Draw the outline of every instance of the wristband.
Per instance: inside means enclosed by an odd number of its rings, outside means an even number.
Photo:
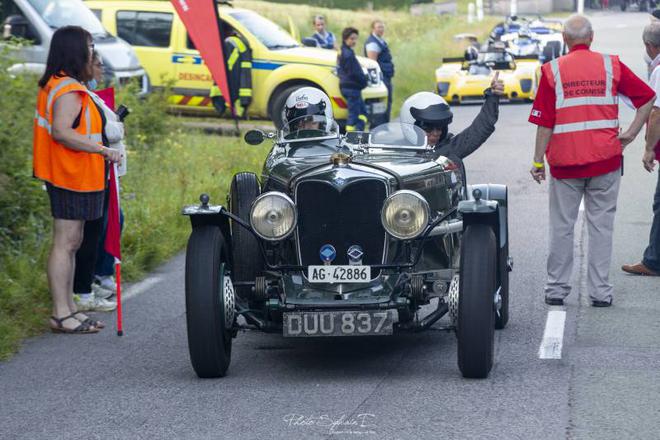
[[[543,162],[539,162],[533,161],[533,166],[538,169],[543,168],[544,168],[544,164]]]

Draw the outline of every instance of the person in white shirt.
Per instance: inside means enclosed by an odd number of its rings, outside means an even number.
[[[365,56],[378,62],[383,76],[383,80],[388,90],[388,95],[386,112],[379,118],[372,122],[372,128],[382,123],[386,123],[390,121],[393,92],[392,78],[394,77],[395,71],[392,55],[388,45],[384,39],[385,25],[382,20],[374,20],[371,26],[372,32],[367,39],[365,44],[364,51]]]
[[[651,61],[650,66],[650,85],[656,93],[655,102],[647,123],[646,144],[642,160],[644,168],[651,173],[655,167],[655,161],[660,160],[660,20],[652,20],[651,24],[647,25],[643,33],[643,41],[646,49],[646,53]],[[653,219],[650,234],[649,244],[644,252],[642,261],[635,264],[627,264],[622,266],[622,270],[630,274],[660,276],[660,170],[653,203]]]
[[[99,267],[108,265],[103,263],[108,257],[103,246],[107,221],[107,199],[104,208],[104,214],[101,218],[86,223],[84,230],[83,241],[80,248],[76,254],[76,262],[74,280],[74,298],[79,311],[95,311],[106,312],[114,310],[118,304],[110,298],[115,292],[113,276],[113,264],[109,265],[109,269],[102,270],[104,279],[105,283],[99,281]],[[117,166],[117,175],[122,176],[126,174],[126,149],[123,141],[125,133],[124,126],[119,117],[94,91],[103,79],[103,62],[96,51],[93,56],[93,79],[87,83],[88,94],[102,113],[103,123],[103,137],[109,148],[119,150],[121,159]],[[109,194],[106,190],[106,200]],[[107,287],[102,289],[98,287]]]

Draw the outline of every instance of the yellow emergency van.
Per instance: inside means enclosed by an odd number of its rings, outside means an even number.
[[[174,80],[174,95],[172,103],[178,110],[214,112],[208,93],[212,85],[210,73],[188,36],[185,27],[169,1],[146,1],[95,0],[84,2],[99,18],[107,30],[130,43],[148,74],[152,87],[159,87],[169,80]],[[219,14],[224,30],[234,29],[249,44],[253,59],[252,79],[253,97],[248,113],[250,118],[270,118],[279,124],[281,110],[288,95],[298,88],[306,86],[316,87],[324,91],[331,99],[335,116],[339,121],[347,119],[347,104],[341,94],[336,69],[337,53],[333,50],[303,47],[284,29],[254,11],[226,6],[219,6]],[[372,116],[386,111],[387,91],[377,62],[363,57],[357,57],[369,78],[369,86],[363,90],[363,97]]]

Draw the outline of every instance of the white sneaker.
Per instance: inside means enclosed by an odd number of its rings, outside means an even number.
[[[79,311],[88,311],[109,312],[115,310],[117,306],[116,302],[106,300],[106,299],[98,297],[93,293],[86,299],[84,299],[78,295],[74,294],[74,301]]]
[[[116,293],[116,284],[114,276],[96,276],[93,283],[92,287],[96,286],[97,287],[96,291],[98,291],[101,297],[106,298]]]
[[[95,296],[95,297],[103,299],[109,299],[115,295],[115,292],[108,290],[105,289],[100,285],[96,283],[93,283],[91,287],[92,287],[92,291]]]

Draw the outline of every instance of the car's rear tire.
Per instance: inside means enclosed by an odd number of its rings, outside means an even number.
[[[232,279],[236,282],[254,282],[256,278],[261,275],[264,267],[263,255],[256,237],[242,226],[233,221],[231,222],[232,237]],[[230,186],[230,209],[231,213],[249,223],[250,210],[253,202],[259,196],[261,191],[257,176],[253,173],[243,172],[235,175]],[[240,298],[249,299],[252,295],[252,286],[236,286],[236,292]]]
[[[509,265],[508,260],[509,256],[508,245],[508,241],[503,248],[499,248],[498,266],[500,285],[500,293],[501,303],[499,311],[496,311],[495,324],[495,329],[504,329],[508,323],[509,317]]]
[[[562,46],[561,42],[555,41],[550,41],[543,47],[543,51],[544,63],[549,62],[556,58],[560,57],[562,54]]]
[[[497,282],[497,246],[494,232],[488,225],[474,224],[468,226],[463,234],[460,268],[461,268],[457,333],[458,341],[458,366],[464,378],[486,378],[492,368],[494,352],[494,329],[495,321],[494,298]]]
[[[233,289],[229,275],[229,268],[224,239],[219,227],[208,225],[194,228],[187,245],[185,272],[186,316],[189,352],[193,369],[200,378],[224,377],[230,364],[235,310]]]
[[[274,124],[277,129],[281,129],[284,122],[282,118],[282,109],[284,108],[287,98],[298,89],[305,87],[310,87],[319,88],[308,84],[298,84],[287,87],[275,92],[276,93],[271,99],[269,105],[269,115]]]

